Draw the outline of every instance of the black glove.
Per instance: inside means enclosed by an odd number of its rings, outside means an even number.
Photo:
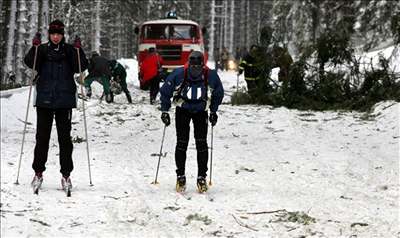
[[[41,43],[41,34],[38,32],[37,32],[34,37],[32,41],[32,45],[35,46],[39,46]]]
[[[242,71],[244,70],[240,69],[239,68],[238,75],[240,75],[244,72]]]
[[[217,114],[215,113],[217,112],[211,112],[209,118],[209,120],[212,126],[215,126],[217,122],[218,118]]]
[[[170,124],[170,117],[168,113],[167,112],[163,112],[161,115],[161,118],[163,122],[166,126],[169,126]]]

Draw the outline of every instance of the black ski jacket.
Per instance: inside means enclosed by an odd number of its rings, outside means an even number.
[[[90,63],[88,67],[88,69],[90,76],[94,77],[98,77],[107,76],[109,79],[111,76],[111,71],[109,67],[109,63],[107,58],[100,56],[95,56],[90,59]]]
[[[36,83],[36,99],[33,106],[55,109],[68,108],[76,108],[76,85],[73,77],[74,73],[79,73],[79,68],[78,64],[77,51],[72,45],[65,43],[63,39],[57,46],[50,42],[49,43],[41,44],[38,48],[36,64],[35,70],[38,72],[38,79]],[[25,64],[30,68],[33,68],[35,51],[35,47],[32,47],[24,59]],[[87,69],[88,62],[82,49],[79,49],[80,53],[81,69],[83,71]]]

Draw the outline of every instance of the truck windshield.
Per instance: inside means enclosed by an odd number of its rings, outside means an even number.
[[[143,26],[142,33],[144,39],[178,39],[187,40],[195,38],[197,38],[197,30],[196,32],[197,27],[194,25],[188,25],[178,24],[174,25],[160,24],[151,24]]]

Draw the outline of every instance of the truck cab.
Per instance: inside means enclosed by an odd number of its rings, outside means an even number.
[[[135,32],[138,36],[138,49],[137,56],[139,68],[139,82],[141,76],[140,67],[149,52],[149,48],[155,48],[162,58],[163,59],[163,63],[162,67],[164,72],[168,74],[176,68],[183,66],[187,62],[189,54],[193,51],[200,51],[204,53],[204,46],[203,33],[205,30],[200,29],[200,26],[196,22],[188,20],[170,19],[147,21],[135,28]]]

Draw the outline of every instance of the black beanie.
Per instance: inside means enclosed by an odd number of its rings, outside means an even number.
[[[49,24],[49,28],[48,32],[49,34],[58,33],[64,35],[64,24],[59,20],[55,20],[53,21]]]

